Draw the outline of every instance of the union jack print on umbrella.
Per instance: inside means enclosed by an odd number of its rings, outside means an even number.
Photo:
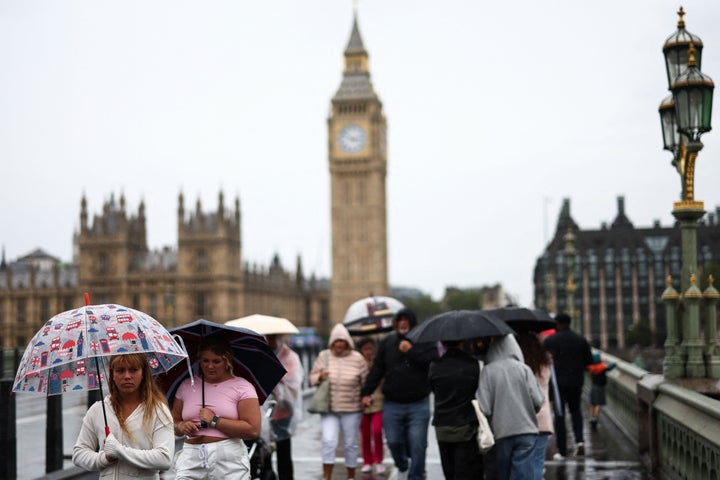
[[[146,353],[154,374],[165,372],[188,356],[166,329],[156,320],[143,312],[115,304],[89,305],[55,315],[33,336],[22,357],[14,382],[13,392],[28,392],[54,395],[69,391],[97,390],[105,380],[103,368],[96,368],[95,358],[105,365],[109,356],[119,354]]]

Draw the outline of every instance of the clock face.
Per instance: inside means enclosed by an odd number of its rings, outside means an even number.
[[[365,146],[367,138],[365,131],[359,125],[348,125],[342,129],[339,135],[339,143],[342,150],[348,153],[357,153]]]

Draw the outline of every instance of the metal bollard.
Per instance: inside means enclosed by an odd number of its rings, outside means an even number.
[[[62,395],[53,395],[47,397],[47,412],[46,435],[46,473],[50,473],[63,468],[63,428],[62,405]]]
[[[0,452],[3,452],[4,461],[0,463],[0,478],[7,479],[15,479],[17,476],[17,448],[16,425],[16,408],[15,396],[11,394],[13,383],[13,378],[5,378],[3,374],[3,378],[0,381],[0,416],[2,428],[0,428]]]

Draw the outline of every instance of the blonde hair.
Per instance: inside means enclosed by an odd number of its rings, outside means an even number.
[[[232,376],[234,376],[234,370],[233,359],[234,357],[232,349],[228,341],[220,335],[214,334],[203,339],[200,343],[198,349],[198,356],[207,351],[211,352],[221,357],[225,360],[225,370]]]
[[[120,402],[121,395],[113,378],[113,370],[121,364],[126,367],[133,368],[139,368],[142,372],[142,379],[139,388],[141,402],[144,406],[144,412],[142,426],[143,430],[149,437],[152,433],[152,425],[156,416],[169,410],[161,408],[163,405],[168,408],[168,403],[166,398],[155,382],[147,357],[144,353],[132,353],[134,354],[115,355],[110,358],[109,370],[110,374],[109,388],[111,405],[124,433],[134,439],[133,435],[127,429],[125,416],[123,414]],[[165,414],[167,423],[172,423],[172,419]]]

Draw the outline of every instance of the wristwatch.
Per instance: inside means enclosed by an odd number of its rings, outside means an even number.
[[[211,429],[216,427],[218,422],[220,418],[221,417],[215,416],[214,416],[210,424]]]

